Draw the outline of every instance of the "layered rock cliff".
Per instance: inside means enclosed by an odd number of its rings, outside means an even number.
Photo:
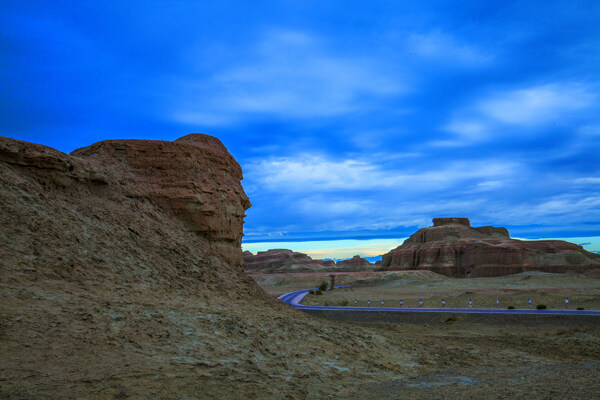
[[[557,240],[523,241],[510,238],[506,228],[488,226],[472,228],[467,218],[434,218],[432,227],[421,229],[412,235],[400,246],[384,255],[377,270],[429,270],[452,277],[489,277],[506,275],[531,270],[560,273],[565,272],[581,272],[591,269],[600,268],[600,256],[586,251],[582,247],[572,243]]]
[[[333,270],[336,264],[321,260],[315,260],[305,254],[286,249],[271,249],[267,251],[259,252],[255,255],[249,252],[244,252],[244,269],[249,273],[282,273],[305,272],[328,272]]]
[[[365,333],[327,325],[296,311],[267,295],[243,271],[241,246],[244,210],[251,205],[240,184],[242,173],[239,165],[216,138],[195,134],[174,141],[116,140],[100,142],[67,155],[46,146],[0,137],[0,360],[0,398],[242,398],[329,397],[334,389],[318,386],[333,379],[331,370],[322,366],[322,359],[335,359],[340,368],[334,379],[350,383],[357,379],[352,369],[370,371],[377,360],[384,359],[389,347],[372,342]],[[288,379],[290,375],[306,377],[301,387]],[[407,354],[399,350],[397,359],[385,358],[398,364]],[[370,354],[357,361],[357,356],[368,348]],[[317,389],[303,390],[306,384]]]
[[[346,272],[373,271],[374,265],[365,259],[357,255],[351,259],[338,261],[337,263],[333,260],[313,259],[308,255],[287,249],[269,249],[271,250],[259,252],[255,255],[249,251],[244,252],[244,268],[247,273],[252,274],[262,273],[261,274],[308,272]]]
[[[123,140],[111,140],[99,142],[87,147],[75,150],[71,156],[92,160],[112,167],[118,171],[127,171],[118,179],[135,179],[135,186],[131,188],[131,196],[148,200],[164,212],[177,218],[186,229],[206,239],[214,251],[230,263],[241,265],[242,261],[241,244],[245,211],[251,204],[240,183],[243,177],[241,168],[222,143],[216,138],[201,134],[191,134],[173,141]]]

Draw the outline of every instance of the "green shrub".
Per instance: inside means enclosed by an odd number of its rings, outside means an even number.
[[[315,294],[315,291],[313,290],[309,290],[308,294],[313,295]]]
[[[319,289],[315,291],[315,295],[321,295],[323,294],[321,290]]]
[[[337,303],[341,306],[347,306],[349,304],[348,300],[342,300]]]
[[[324,281],[318,286],[319,290],[324,291],[326,291],[328,287],[328,283],[325,281]]]
[[[538,310],[547,309],[547,306],[544,304],[538,304],[536,307]]]
[[[576,311],[577,310],[585,310],[584,307],[577,307]]]
[[[508,306],[508,309],[515,309],[515,307],[511,305],[512,306]]]
[[[325,301],[324,306],[329,306],[329,304],[330,303],[326,302]]]

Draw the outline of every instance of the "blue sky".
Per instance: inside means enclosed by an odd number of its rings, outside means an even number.
[[[468,216],[474,225],[507,226],[513,236],[532,238],[600,236],[600,3],[596,1],[562,1],[450,2],[281,1],[277,2],[125,1],[2,2],[0,26],[1,59],[0,135],[44,144],[67,152],[103,139],[136,138],[172,140],[194,131],[219,137],[244,168],[244,186],[254,206],[247,211],[245,243],[262,242],[406,237],[438,216]]]

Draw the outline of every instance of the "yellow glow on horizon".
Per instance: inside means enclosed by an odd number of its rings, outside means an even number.
[[[244,251],[250,251],[254,253],[271,249],[283,248],[306,254],[315,259],[331,258],[340,259],[347,259],[357,255],[364,257],[372,257],[384,254],[401,245],[406,238],[392,239],[344,240],[320,241],[294,242],[275,242],[243,243],[242,247]]]
[[[260,251],[266,251],[270,249],[287,249],[306,254],[315,259],[331,258],[334,259],[346,259],[351,258],[356,255],[363,257],[372,257],[384,254],[401,245],[407,237],[403,238],[381,239],[353,240],[311,241],[301,242],[273,242],[243,243],[242,247],[244,251],[250,251],[255,254]],[[538,239],[518,238],[521,240],[562,240],[577,244],[584,244],[584,248],[589,251],[596,252],[600,251],[600,236],[595,236],[591,237],[552,238]]]

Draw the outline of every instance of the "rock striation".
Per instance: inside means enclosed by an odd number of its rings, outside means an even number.
[[[600,268],[600,257],[596,254],[585,251],[581,246],[564,241],[553,240],[523,241],[510,238],[507,228],[490,226],[478,227],[471,227],[470,222],[467,218],[434,218],[432,227],[421,229],[412,235],[400,246],[384,255],[377,270],[427,270],[453,277],[492,277],[513,274],[532,270],[557,273],[570,272],[581,272],[591,269]]]
[[[244,252],[244,268],[247,273],[281,273],[304,272],[326,272],[333,270],[329,262],[322,260],[315,260],[305,254],[286,249],[271,249],[267,251],[259,252],[255,255],[250,252]]]
[[[336,269],[339,271],[349,272],[372,271],[374,270],[374,265],[367,260],[363,258],[356,254],[353,258],[346,260],[341,260],[336,263]]]
[[[312,259],[311,257],[305,254],[286,249],[271,249],[267,251],[259,252],[255,255],[249,251],[244,252],[244,268],[247,273],[252,274],[260,273],[264,274],[281,273],[308,272],[346,272],[373,271],[374,265],[357,255],[351,259],[338,261],[337,263],[333,260]]]
[[[244,211],[251,205],[241,185],[242,169],[217,138],[195,133],[174,141],[130,140],[103,141],[67,154],[41,145],[0,137],[0,360],[0,398],[167,398],[185,395],[200,398],[236,398],[333,397],[334,390],[320,382],[344,379],[347,385],[357,380],[351,368],[366,371],[389,352],[388,345],[373,343],[369,334],[329,324],[296,312],[267,294],[243,271],[241,243]],[[336,359],[341,371],[333,372],[314,356],[316,348],[325,359]],[[398,350],[390,362],[400,363],[407,359],[406,352]],[[309,379],[301,385],[290,387],[290,375]],[[306,383],[319,389],[305,391]],[[345,338],[336,343],[324,338]],[[368,356],[357,357],[368,350]]]
[[[131,195],[148,200],[163,211],[177,218],[184,225],[185,229],[207,239],[214,251],[231,263],[238,265],[242,264],[241,244],[245,211],[251,204],[240,183],[243,178],[241,167],[217,138],[202,134],[191,134],[173,141],[123,140],[109,140],[96,143],[88,147],[78,149],[72,152],[73,156],[111,165],[118,170],[128,172],[127,179],[135,179],[136,185]]]

